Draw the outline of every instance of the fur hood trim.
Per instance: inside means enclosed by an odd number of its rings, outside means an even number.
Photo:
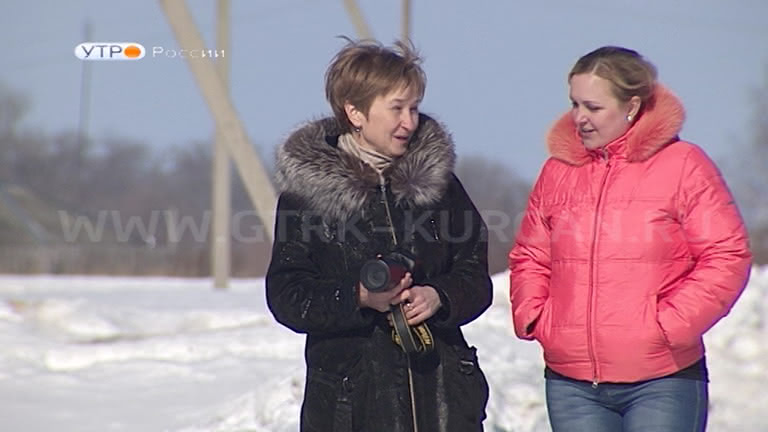
[[[640,116],[626,134],[614,142],[625,140],[619,151],[629,162],[640,162],[648,159],[667,145],[676,140],[685,119],[685,112],[681,102],[673,93],[660,84],[657,84],[651,104],[645,108]],[[591,152],[584,147],[570,113],[566,113],[552,127],[547,137],[547,144],[551,156],[572,165],[580,166],[592,160]],[[607,147],[611,147],[613,143],[609,143]]]
[[[331,117],[309,122],[299,127],[277,150],[277,167],[276,180],[281,192],[298,195],[310,210],[318,212],[326,220],[343,221],[361,210],[367,201],[376,197],[379,180],[378,174],[362,161],[338,148],[336,144],[340,130],[335,119]],[[429,116],[420,113],[419,126],[412,137],[408,151],[394,162],[385,173],[397,204],[413,207],[430,205],[438,201],[445,191],[453,172],[455,161],[455,151],[452,138],[445,128]]]

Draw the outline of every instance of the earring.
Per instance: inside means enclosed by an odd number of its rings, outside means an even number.
[[[631,115],[627,115],[626,119],[627,121],[627,122],[631,123],[632,119],[632,116]]]
[[[353,126],[353,129],[355,133],[359,133],[361,130],[361,128],[356,126]]]

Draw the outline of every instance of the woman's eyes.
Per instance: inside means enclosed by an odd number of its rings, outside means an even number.
[[[584,106],[587,110],[591,112],[595,112],[600,110],[603,108],[602,107],[590,105],[584,105]],[[579,106],[577,102],[572,101],[571,103],[571,107],[575,109],[576,108]]]
[[[390,108],[394,111],[398,112],[403,110],[403,107],[401,106],[397,106]],[[418,112],[418,106],[414,106],[409,108],[409,112],[414,113],[414,112]]]

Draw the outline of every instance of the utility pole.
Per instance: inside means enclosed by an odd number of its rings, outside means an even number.
[[[228,287],[228,280],[231,270],[231,243],[230,238],[231,202],[231,169],[229,155],[226,148],[225,137],[221,130],[217,126],[213,155],[212,178],[212,194],[213,228],[210,261],[215,288],[224,289]],[[226,55],[216,59],[216,66],[221,82],[225,89],[229,89],[230,62],[228,57],[230,52],[230,0],[218,0],[216,49]]]
[[[343,0],[344,5],[350,19],[355,27],[359,39],[369,39],[373,37],[371,32],[356,1],[357,0]],[[401,40],[405,42],[410,39],[411,27],[411,0],[402,0],[401,5]]]
[[[403,42],[407,42],[410,38],[411,28],[411,4],[410,0],[402,0],[401,33],[401,38]]]
[[[372,35],[366,22],[356,1],[357,0],[344,0],[344,5],[360,39],[371,39]]]
[[[274,224],[274,215],[277,199],[273,186],[260,159],[249,140],[235,109],[226,87],[211,57],[212,51],[208,50],[184,0],[160,0],[160,4],[182,50],[203,52],[208,54],[197,58],[187,57],[186,59],[204,99],[210,110],[217,128],[217,133],[222,136],[228,154],[232,159],[237,172],[242,180],[250,199],[263,225],[265,239],[271,242]],[[229,55],[225,52],[216,54],[220,57]]]
[[[78,118],[77,149],[77,153],[75,161],[75,193],[77,202],[80,202],[82,197],[82,174],[83,162],[87,151],[88,129],[89,129],[90,111],[91,62],[83,61],[81,65],[80,104]],[[91,41],[92,30],[90,21],[86,20],[83,26],[83,42]]]

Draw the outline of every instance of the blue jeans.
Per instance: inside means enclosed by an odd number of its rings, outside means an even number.
[[[595,389],[589,382],[566,379],[546,379],[546,397],[549,418],[552,432],[705,432],[708,406],[708,386],[706,381],[682,378],[667,377],[629,384],[615,384],[609,383],[599,384]]]

